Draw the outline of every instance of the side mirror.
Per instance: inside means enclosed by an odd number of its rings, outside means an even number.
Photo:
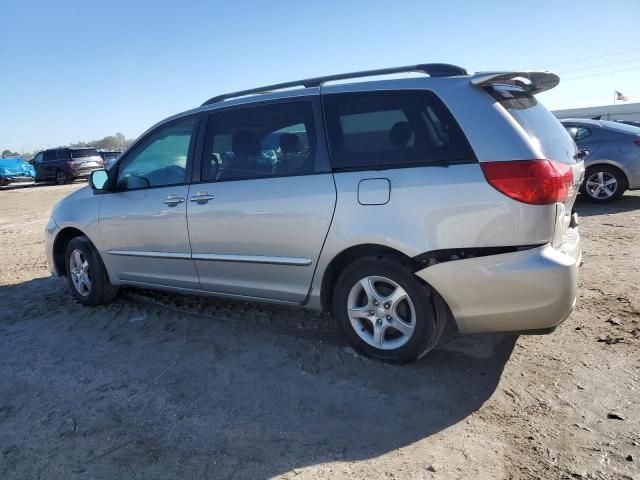
[[[109,175],[107,170],[94,170],[90,175],[88,180],[89,184],[93,190],[102,191],[107,190],[109,186]]]
[[[582,150],[579,150],[575,156],[575,157],[577,160],[581,160],[588,156],[589,155],[589,151],[584,149],[580,149]]]

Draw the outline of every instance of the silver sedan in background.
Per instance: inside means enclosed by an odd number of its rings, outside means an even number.
[[[576,143],[581,150],[587,150],[588,154],[585,158],[586,174],[581,190],[588,200],[595,202],[602,203],[613,201],[621,197],[626,190],[633,190],[640,189],[640,128],[619,122],[587,119],[567,119],[561,121]]]

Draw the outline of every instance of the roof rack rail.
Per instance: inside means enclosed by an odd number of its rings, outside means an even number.
[[[370,70],[324,76],[282,83],[225,94],[213,97],[202,104],[204,106],[220,102],[228,99],[240,97],[253,94],[268,93],[277,90],[301,86],[307,88],[320,86],[326,82],[347,79],[410,72],[422,72],[427,74],[432,77],[437,77],[466,75],[469,73],[463,68],[455,65],[440,63],[431,63],[381,69]]]

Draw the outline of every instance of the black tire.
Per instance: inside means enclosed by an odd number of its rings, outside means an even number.
[[[446,312],[446,306],[440,297],[416,277],[411,267],[398,259],[386,257],[363,257],[348,265],[341,273],[334,287],[332,310],[338,324],[354,349],[362,355],[392,364],[402,364],[416,360],[424,356],[435,347],[444,330],[446,315],[439,315],[440,312]],[[356,320],[362,334],[357,333],[348,314],[350,292],[358,282],[367,277],[385,277],[404,289],[413,304],[415,315],[412,333],[406,342],[397,348],[384,349],[376,347],[364,340],[361,336],[373,335],[372,330],[375,328],[370,320]],[[393,323],[388,322],[385,332],[390,331],[392,335],[401,333],[393,330]]]
[[[67,183],[69,181],[66,175],[63,170],[59,169],[56,171],[55,178],[55,183],[59,185],[63,185]]]
[[[583,195],[585,199],[593,203],[608,203],[619,199],[624,193],[627,188],[627,180],[624,174],[617,168],[607,165],[595,165],[587,168],[584,181],[581,186],[580,191]],[[609,176],[616,179],[615,189],[612,195],[608,196],[595,196],[593,191],[597,191],[597,187],[590,187],[587,183],[589,180],[601,173],[606,177]]]
[[[90,241],[86,236],[79,236],[73,238],[67,246],[65,253],[65,269],[71,292],[76,299],[82,304],[92,306],[108,303],[116,297],[118,292],[118,287],[111,284],[105,267],[98,253]],[[77,249],[80,253],[80,258],[87,261],[88,266],[87,273],[90,280],[90,287],[86,292],[83,287],[83,294],[79,291],[72,277],[71,264],[71,257]]]

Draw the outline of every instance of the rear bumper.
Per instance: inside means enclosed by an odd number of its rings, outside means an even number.
[[[72,171],[72,175],[74,179],[84,178],[88,178],[90,174],[94,171],[102,169],[104,167],[95,167],[97,168],[86,169],[82,169],[82,170],[78,169]]]
[[[576,301],[578,268],[581,261],[580,239],[577,228],[570,228],[559,248],[554,248],[549,244],[529,250],[447,262],[434,265],[416,272],[418,276],[431,285],[446,301],[461,332],[466,333],[542,330],[552,329],[567,318],[573,309]]]

